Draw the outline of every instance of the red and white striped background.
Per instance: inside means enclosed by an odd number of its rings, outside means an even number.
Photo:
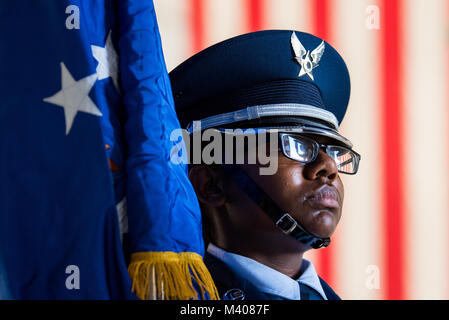
[[[345,200],[342,219],[331,244],[328,248],[306,254],[315,264],[319,274],[345,299],[449,299],[449,129],[449,0],[171,0],[155,0],[155,4],[167,66],[169,71],[194,53],[212,44],[239,34],[264,29],[293,29],[312,33],[323,38],[333,45],[343,56],[350,70],[352,85],[350,104],[341,128],[344,135],[350,138],[362,156],[360,171],[356,176],[344,176]],[[372,5],[379,7],[380,29],[368,29],[366,23],[372,13],[367,9]],[[376,271],[380,271],[379,286],[375,281]]]

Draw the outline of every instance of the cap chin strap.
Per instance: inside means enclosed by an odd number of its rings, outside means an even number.
[[[235,165],[223,165],[224,170],[229,174],[230,174],[233,179],[249,196],[271,219],[284,233],[289,235],[301,242],[315,249],[327,247],[330,243],[330,238],[320,238],[314,236],[308,232],[292,217],[287,213],[279,208],[279,207],[242,169]]]

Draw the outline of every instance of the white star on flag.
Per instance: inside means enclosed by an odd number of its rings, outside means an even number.
[[[61,62],[61,67],[62,89],[54,95],[43,99],[45,102],[57,105],[64,108],[66,128],[66,135],[68,135],[71,129],[75,117],[79,111],[99,116],[103,116],[101,112],[90,98],[89,93],[97,79],[97,74],[94,74],[77,81],[73,78],[63,62]]]
[[[95,46],[97,45],[91,45],[92,53],[94,57],[98,62],[98,67],[97,65],[96,71],[98,75],[98,80],[102,80],[111,77],[113,81],[114,85],[118,91],[120,91],[118,79],[119,75],[119,70],[118,65],[119,59],[112,42],[111,31],[110,31],[106,41],[105,47]]]

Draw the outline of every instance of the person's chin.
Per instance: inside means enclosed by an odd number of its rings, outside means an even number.
[[[338,219],[333,211],[325,209],[320,209],[309,213],[309,218],[306,223],[303,227],[310,233],[317,237],[323,238],[330,237],[334,232],[336,228],[337,222],[338,224]]]

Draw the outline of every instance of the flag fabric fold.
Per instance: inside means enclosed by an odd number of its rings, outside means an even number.
[[[193,286],[199,287],[202,299],[206,297],[206,292],[211,299],[218,297],[213,281],[202,261],[204,252],[201,228],[201,214],[193,188],[188,180],[186,164],[175,164],[170,161],[170,152],[175,145],[170,139],[171,132],[180,127],[175,111],[171,88],[164,60],[154,7],[152,1],[128,0],[119,2],[120,26],[121,77],[123,86],[126,115],[127,120],[124,129],[128,149],[126,165],[127,175],[127,194],[130,249],[133,254],[129,270],[138,298],[164,299],[194,299],[198,296]]]

